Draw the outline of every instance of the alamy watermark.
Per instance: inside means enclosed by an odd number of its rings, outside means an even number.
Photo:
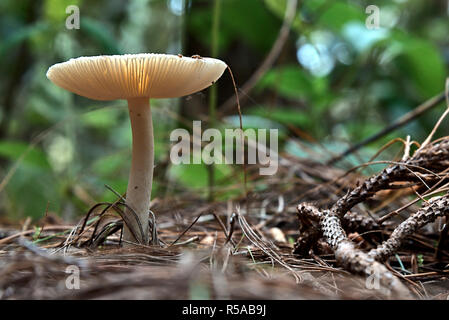
[[[368,274],[365,281],[365,287],[370,290],[379,290],[382,294],[387,295],[391,295],[391,289],[385,286],[381,286],[381,275],[379,269],[373,268],[375,267],[370,267],[368,270]]]
[[[78,6],[74,5],[70,5],[66,7],[66,13],[70,15],[66,18],[65,25],[68,30],[76,29],[80,29],[80,10]]]
[[[170,137],[170,141],[175,143],[172,147],[170,153],[170,159],[173,164],[198,164],[202,163],[209,164],[243,164],[244,160],[244,146],[246,141],[247,146],[246,164],[260,164],[259,173],[262,175],[273,175],[277,172],[278,166],[278,129],[258,129],[246,129],[243,131],[240,129],[224,129],[224,141],[221,130],[210,128],[202,132],[201,125],[201,121],[193,121],[193,129],[192,140],[189,132],[185,129],[178,128],[171,132]],[[267,143],[267,132],[269,136],[269,146]],[[223,143],[225,151],[223,152]]]
[[[370,15],[366,18],[365,23],[366,27],[370,30],[375,29],[379,29],[380,27],[380,10],[378,6],[374,5],[370,5],[366,7],[365,13]]]
[[[378,271],[373,268],[370,268],[368,272],[369,272],[369,276],[367,276],[365,283],[366,288],[372,290],[379,290],[380,288],[380,275]]]
[[[74,265],[68,265],[64,273],[69,274],[66,279],[65,282],[66,288],[70,290],[79,290],[80,288],[80,270],[78,266]]]

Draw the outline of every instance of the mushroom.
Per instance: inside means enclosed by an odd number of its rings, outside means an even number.
[[[57,85],[76,94],[95,100],[106,100],[127,99],[132,131],[132,160],[126,196],[126,203],[137,215],[139,222],[133,216],[133,212],[127,208],[125,214],[129,223],[124,223],[123,239],[128,242],[148,244],[149,238],[149,207],[150,203],[154,161],[154,147],[153,128],[150,104],[149,98],[173,98],[188,95],[207,88],[220,78],[227,66],[223,61],[211,58],[190,58],[177,55],[141,53],[121,55],[85,57],[81,57],[51,66],[47,72],[47,78]]]

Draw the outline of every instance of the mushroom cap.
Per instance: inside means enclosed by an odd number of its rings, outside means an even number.
[[[77,58],[51,66],[47,72],[47,78],[60,87],[77,94],[95,100],[107,100],[126,99],[142,97],[157,98],[173,98],[188,95],[202,90],[208,87],[220,78],[227,66],[223,61],[211,58],[192,58],[166,54],[140,53],[142,54],[109,55]]]

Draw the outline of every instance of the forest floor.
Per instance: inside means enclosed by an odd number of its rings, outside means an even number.
[[[232,201],[210,203],[187,193],[163,200],[154,199],[151,210],[156,214],[159,245],[120,247],[120,217],[109,207],[99,220],[99,215],[106,205],[96,207],[87,219],[83,217],[78,224],[68,224],[49,214],[34,226],[28,221],[21,226],[7,225],[0,227],[0,299],[399,299],[449,299],[449,246],[446,201],[447,179],[445,175],[449,139],[441,139],[409,157],[405,156],[371,178],[354,171],[348,172],[313,161],[282,156],[277,176],[264,180],[263,191],[250,191],[246,197]],[[249,190],[255,190],[257,183],[250,178]],[[258,169],[248,167],[248,178]]]

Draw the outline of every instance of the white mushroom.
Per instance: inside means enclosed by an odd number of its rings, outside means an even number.
[[[126,202],[137,214],[145,234],[141,234],[138,222],[133,218],[127,209],[126,214],[130,216],[130,225],[124,227],[124,240],[134,242],[147,244],[149,239],[149,208],[153,175],[154,155],[153,127],[149,98],[175,98],[195,93],[208,87],[220,78],[227,66],[223,61],[217,59],[196,57],[188,58],[180,55],[146,54],[122,55],[86,57],[82,57],[56,64],[49,68],[47,76],[53,83],[69,91],[94,100],[106,100],[127,99],[133,139],[132,146],[132,160],[126,196]]]

